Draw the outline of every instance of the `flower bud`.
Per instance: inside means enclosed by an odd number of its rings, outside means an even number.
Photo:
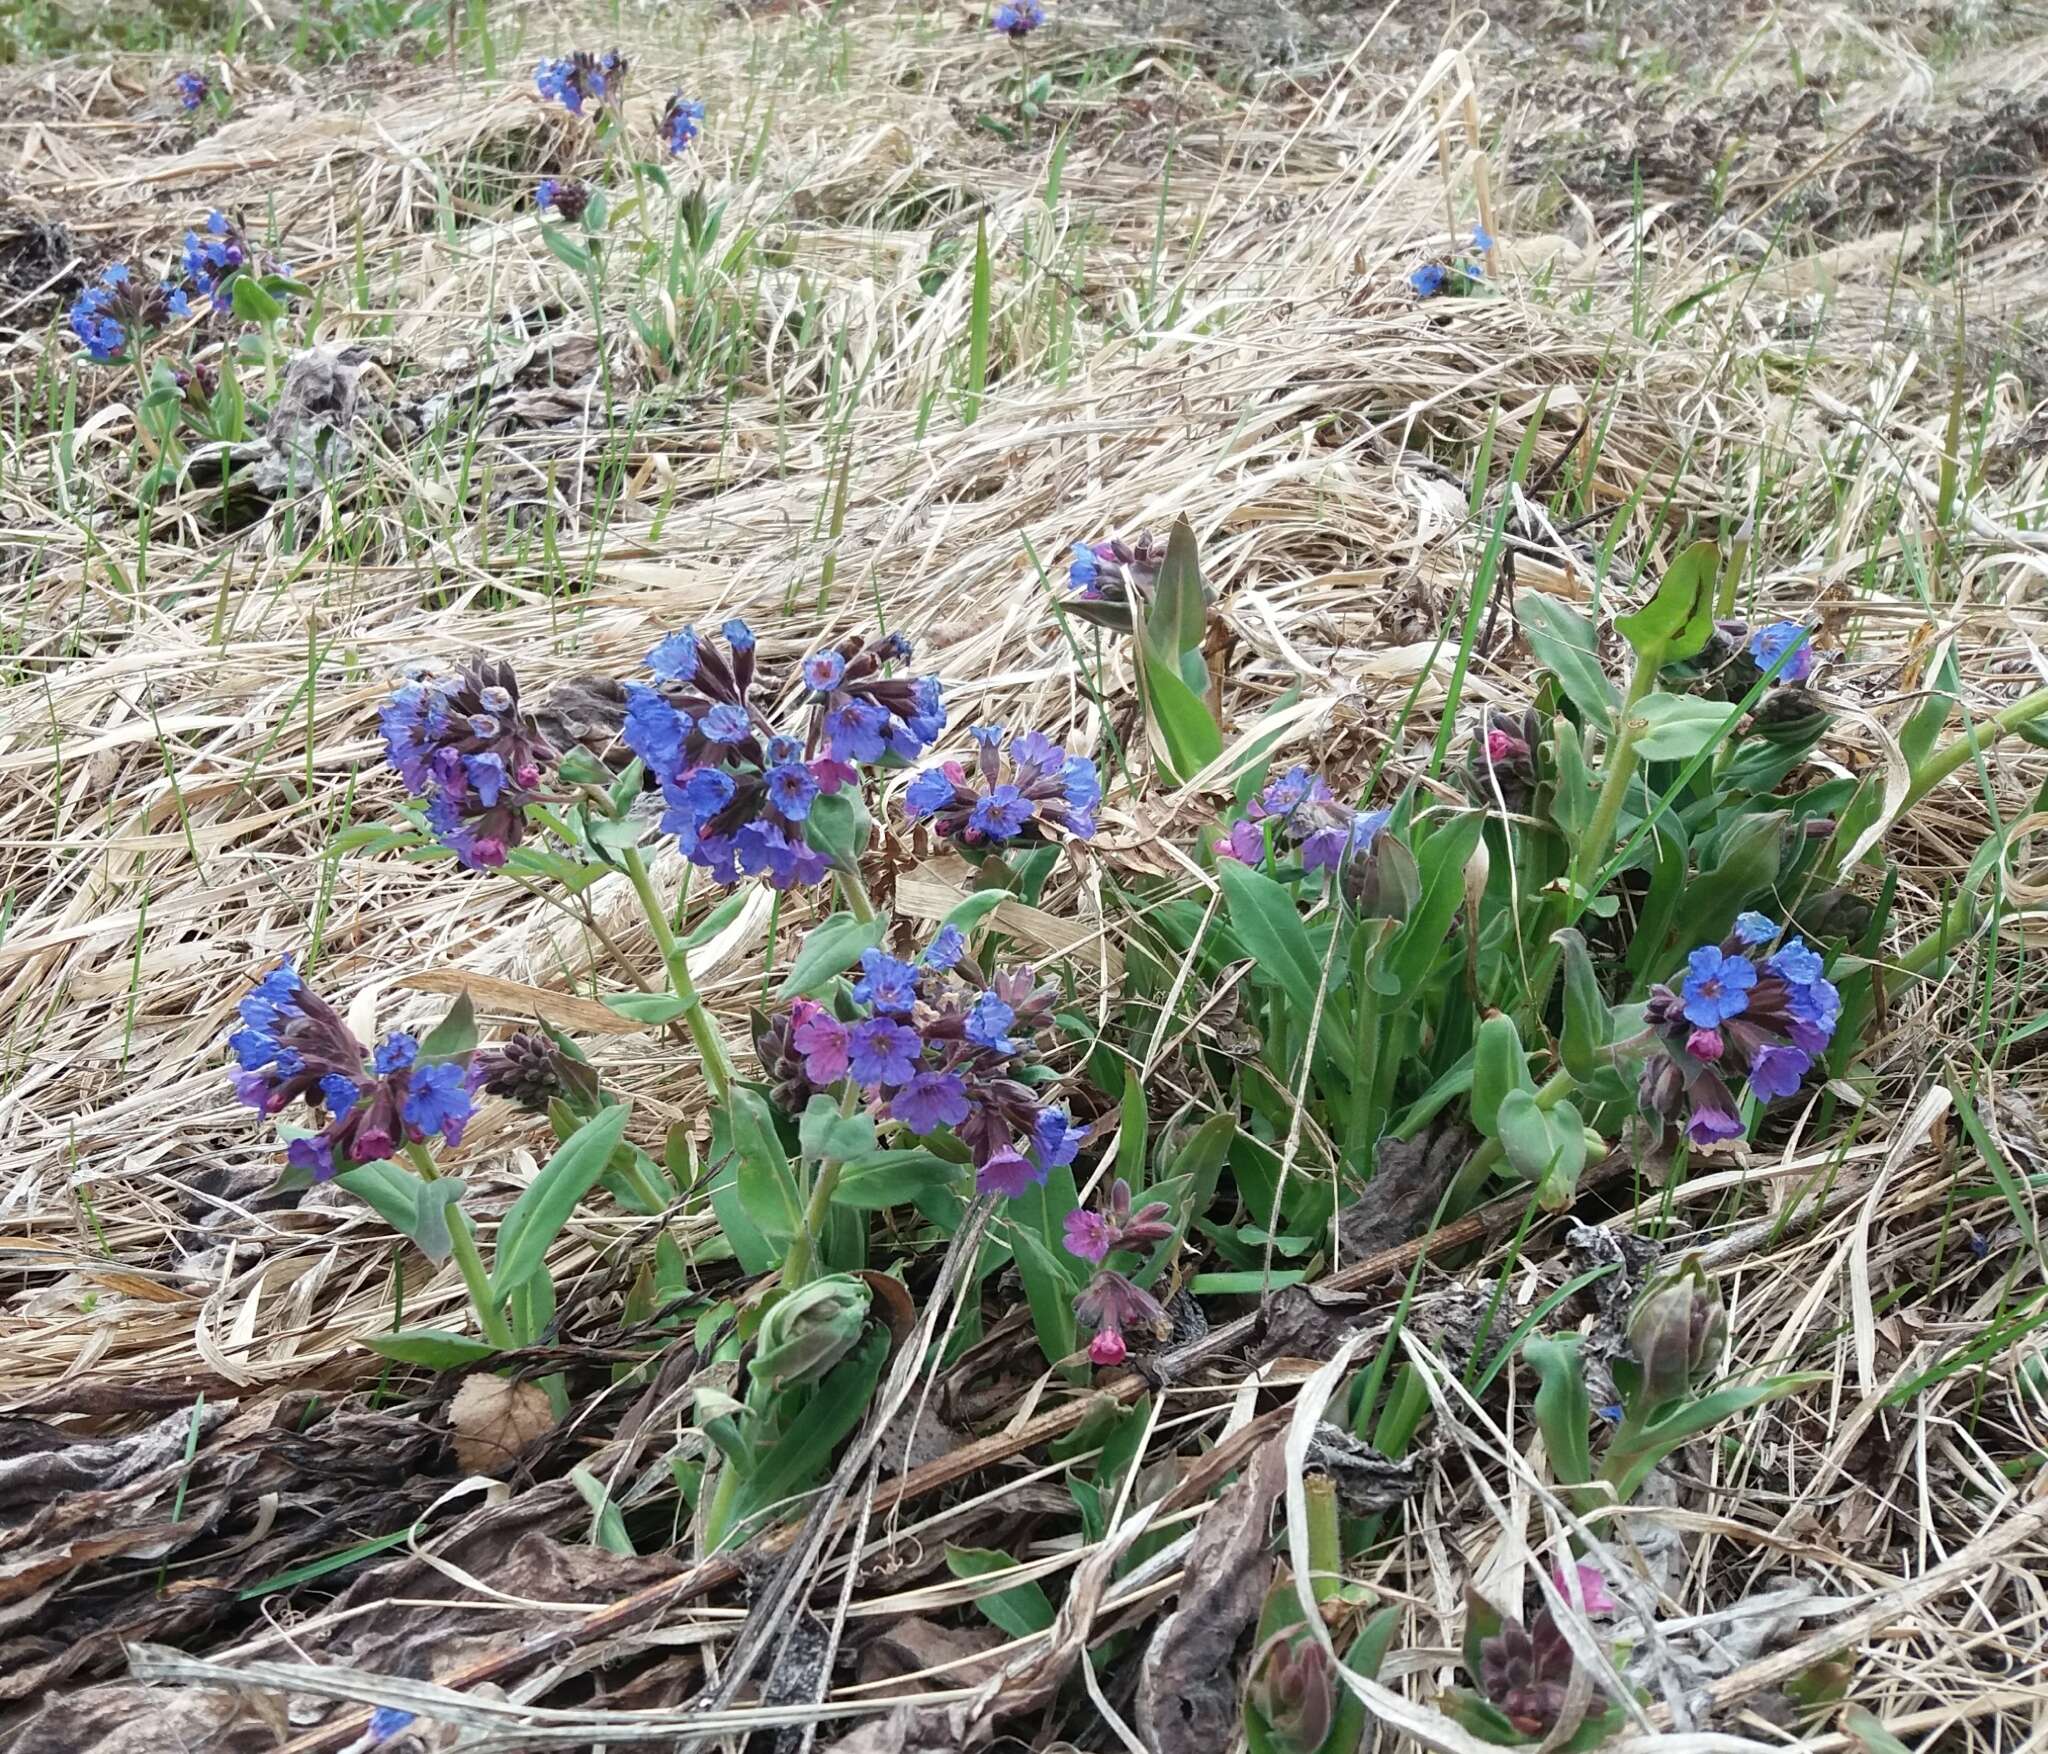
[[[1486,1697],[1523,1735],[1534,1738],[1546,1735],[1562,1712],[1574,1667],[1570,1650],[1548,1609],[1544,1609],[1526,1631],[1515,1619],[1504,1618],[1498,1632],[1482,1642],[1479,1680]]]
[[[1355,852],[1343,862],[1340,876],[1341,894],[1358,917],[1407,920],[1420,896],[1420,877],[1414,857],[1405,842],[1392,835],[1380,835],[1366,849]]]
[[[1676,1272],[1652,1284],[1641,1296],[1631,1317],[1627,1336],[1640,1370],[1641,1394],[1647,1409],[1682,1398],[1715,1367],[1726,1335],[1726,1314],[1698,1259],[1690,1259]]]
[[[753,1374],[783,1387],[817,1382],[855,1347],[865,1330],[872,1293],[865,1283],[849,1275],[835,1275],[812,1282],[782,1297],[767,1311],[757,1332]]]
[[[1273,1744],[1291,1754],[1315,1754],[1330,1734],[1336,1712],[1337,1694],[1328,1654],[1319,1642],[1305,1634],[1293,1643],[1288,1632],[1271,1639],[1255,1666],[1248,1697],[1270,1732]]]
[[[1828,888],[1802,901],[1796,909],[1793,924],[1802,936],[1815,941],[1842,939],[1853,945],[1860,942],[1867,933],[1874,911],[1871,901],[1846,889]]]

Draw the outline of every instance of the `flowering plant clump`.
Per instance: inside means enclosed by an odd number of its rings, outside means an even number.
[[[182,317],[190,314],[192,297],[203,299],[218,313],[226,314],[233,306],[232,282],[253,260],[252,252],[241,230],[217,209],[209,214],[204,233],[187,231],[182,252],[182,266],[187,284],[172,295],[172,314]]]
[[[724,624],[725,653],[690,626],[666,639],[649,654],[648,663],[666,689],[630,684],[623,738],[660,786],[666,807],[661,830],[675,836],[685,857],[726,884],[753,873],[784,889],[818,881],[832,868],[830,858],[807,844],[803,825],[818,797],[835,793],[856,778],[855,760],[876,760],[889,746],[889,732],[908,738],[910,731],[877,704],[862,707],[876,716],[873,735],[832,740],[814,713],[809,745],[775,732],[753,700],[756,676],[756,639],[749,625],[737,618]],[[941,716],[935,681],[928,684],[932,710]],[[805,664],[807,683],[818,658]],[[919,684],[892,685],[919,693]]]
[[[1644,1110],[1672,1123],[1685,1113],[1687,1137],[1699,1146],[1739,1137],[1745,1132],[1729,1080],[1747,1078],[1747,1092],[1762,1105],[1792,1096],[1829,1045],[1842,1013],[1841,995],[1825,975],[1822,957],[1797,937],[1782,939],[1781,925],[1759,912],[1745,912],[1725,942],[1693,949],[1676,987],[1661,983],[1651,987],[1644,1020],[1663,1048],[1644,1062],[1639,1095]]]
[[[1025,847],[1045,844],[1054,833],[1083,840],[1094,836],[1101,786],[1093,763],[1032,730],[1008,735],[1000,725],[982,725],[969,732],[979,750],[972,768],[959,761],[944,762],[921,772],[906,791],[903,808],[912,821],[929,821],[940,835],[969,850],[1007,844]]]
[[[391,1032],[368,1054],[339,1013],[307,986],[288,957],[239,1002],[240,1027],[227,1040],[240,1069],[232,1076],[236,1097],[265,1115],[276,1115],[300,1099],[325,1120],[321,1132],[289,1142],[286,1162],[322,1181],[350,1167],[386,1159],[402,1147],[438,1135],[450,1145],[458,1144],[474,1109],[468,1055],[423,1062],[418,1037],[403,1031]]]
[[[1299,764],[1266,786],[1247,806],[1245,816],[1212,846],[1217,857],[1248,864],[1259,862],[1266,846],[1260,824],[1271,822],[1299,851],[1304,871],[1339,871],[1370,853],[1379,834],[1391,818],[1392,810],[1360,811],[1338,802],[1326,782]]]
[[[95,363],[108,364],[118,361],[130,347],[138,346],[174,316],[174,288],[139,281],[126,263],[115,263],[103,270],[97,282],[80,293],[69,310],[68,325],[83,344],[87,354]]]
[[[558,757],[520,703],[518,682],[509,662],[489,661],[452,676],[406,681],[379,712],[387,760],[413,795],[427,798],[429,824],[468,869],[500,867],[526,836],[526,811]]]
[[[1161,1337],[1169,1325],[1162,1305],[1124,1273],[1105,1264],[1114,1252],[1142,1250],[1174,1235],[1168,1204],[1155,1200],[1134,1211],[1130,1185],[1120,1177],[1113,1181],[1100,1210],[1079,1207],[1065,1216],[1063,1241],[1068,1252],[1098,1268],[1075,1301],[1076,1318],[1094,1332],[1088,1348],[1090,1360],[1101,1367],[1122,1363],[1128,1354],[1128,1335],[1135,1333],[1151,1338]]]
[[[1016,41],[1020,41],[1046,23],[1046,15],[1040,0],[1006,0],[997,6],[991,18],[991,29]]]
[[[542,60],[535,69],[535,86],[543,99],[559,103],[571,113],[581,117],[587,102],[602,106],[616,103],[628,71],[628,60],[615,49],[600,55],[578,50],[567,56]]]
[[[1063,1107],[1042,1100],[1041,1038],[1051,1027],[1057,988],[1039,984],[1031,967],[1003,968],[985,977],[956,928],[945,928],[915,961],[903,961],[876,947],[862,953],[846,1005],[838,1013],[811,999],[794,1000],[785,1027],[765,1026],[756,1034],[764,1065],[791,1108],[797,1099],[850,1083],[877,1120],[893,1122],[914,1138],[950,1133],[969,1146],[979,1192],[1014,1196],[1044,1181],[1053,1168],[1073,1162],[1083,1136]]]
[[[704,103],[686,98],[680,91],[669,97],[659,119],[659,131],[666,150],[671,156],[678,155],[687,149],[699,135],[704,116]]]
[[[1480,290],[1486,281],[1483,264],[1465,257],[1454,260],[1433,260],[1422,263],[1408,274],[1408,285],[1420,300],[1442,295],[1462,295]],[[1474,225],[1471,249],[1483,258],[1494,249],[1494,240],[1482,225]]]
[[[821,751],[841,766],[876,763],[889,756],[908,763],[928,749],[943,731],[947,716],[936,677],[891,677],[882,673],[888,664],[912,659],[913,645],[900,634],[877,637],[852,636],[805,659],[800,669],[809,707],[806,753],[814,757]]]
[[[553,212],[571,224],[580,223],[592,202],[594,191],[586,182],[572,178],[542,178],[535,187],[535,207],[542,213]]]
[[[182,108],[188,111],[197,110],[207,99],[211,92],[211,84],[203,73],[195,69],[180,71],[173,77],[172,84],[173,91]]]

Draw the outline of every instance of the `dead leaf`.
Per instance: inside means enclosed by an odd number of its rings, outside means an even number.
[[[1006,1643],[1005,1635],[989,1624],[954,1629],[922,1617],[910,1616],[886,1626],[865,1644],[860,1657],[859,1674],[862,1684],[904,1682],[914,1675],[925,1690],[977,1686],[995,1673],[1000,1665],[986,1659],[986,1653]]]
[[[1271,1440],[1254,1454],[1241,1477],[1206,1515],[1182,1576],[1187,1580],[1175,1611],[1158,1626],[1143,1660],[1137,1694],[1138,1728],[1157,1754],[1208,1754],[1231,1745],[1239,1731],[1242,1684],[1238,1660],[1271,1582],[1274,1562],[1267,1550],[1273,1504],[1284,1487],[1284,1467],[1280,1443]]]
[[[454,996],[466,992],[478,1009],[535,1017],[566,1031],[625,1035],[646,1033],[648,1026],[625,1018],[597,1002],[504,978],[464,970],[438,969],[403,977],[396,984],[407,989]]]
[[[449,1419],[457,1462],[466,1472],[493,1475],[505,1472],[532,1443],[553,1428],[556,1418],[546,1392],[535,1383],[515,1382],[480,1371],[465,1378],[449,1406]]]

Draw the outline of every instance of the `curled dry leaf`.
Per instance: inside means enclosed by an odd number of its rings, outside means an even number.
[[[545,1391],[533,1383],[512,1381],[478,1371],[465,1378],[449,1407],[449,1419],[457,1462],[467,1473],[493,1475],[504,1473],[531,1444],[554,1427],[555,1416]]]

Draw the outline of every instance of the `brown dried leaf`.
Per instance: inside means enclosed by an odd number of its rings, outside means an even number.
[[[1143,1660],[1137,1694],[1139,1728],[1157,1754],[1207,1754],[1230,1745],[1237,1735],[1242,1681],[1238,1671],[1239,1646],[1247,1640],[1271,1581],[1274,1563],[1267,1549],[1273,1504],[1283,1490],[1285,1474],[1281,1443],[1271,1440],[1254,1454],[1240,1478],[1206,1515],[1183,1575],[1189,1581],[1174,1612],[1159,1624]]]
[[[510,1381],[481,1371],[465,1378],[448,1409],[456,1460],[468,1474],[497,1474],[506,1471],[531,1444],[552,1429],[556,1420],[546,1392],[534,1383]]]

